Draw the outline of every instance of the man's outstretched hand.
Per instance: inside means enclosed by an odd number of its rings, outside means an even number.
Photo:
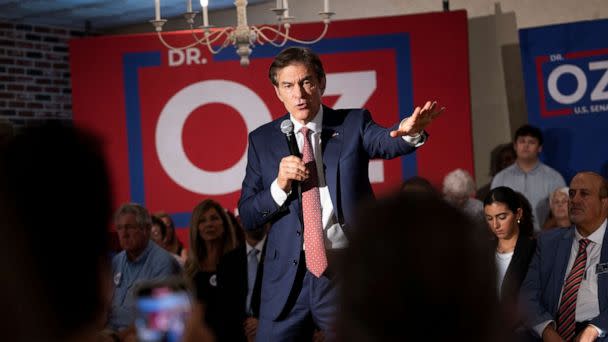
[[[396,137],[408,135],[412,136],[420,133],[437,117],[445,110],[445,107],[438,107],[436,101],[427,101],[423,107],[416,107],[412,115],[401,121],[397,130],[390,131],[390,137]]]

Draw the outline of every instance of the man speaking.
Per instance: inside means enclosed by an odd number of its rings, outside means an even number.
[[[331,329],[336,309],[335,265],[331,262],[337,253],[348,245],[349,221],[353,219],[357,205],[362,199],[374,197],[368,175],[368,163],[371,158],[389,159],[410,153],[425,142],[427,136],[423,129],[444,110],[432,102],[416,108],[411,116],[389,129],[378,126],[366,109],[348,109],[334,110],[321,104],[321,100],[326,84],[325,72],[318,56],[310,48],[292,47],[284,50],[276,56],[270,67],[269,76],[279,99],[289,113],[259,128],[249,134],[248,161],[238,208],[245,229],[255,229],[270,221],[272,225],[267,238],[265,265],[261,294],[260,317],[256,341],[280,341],[309,340],[315,324],[330,338],[333,334]],[[281,125],[291,139],[295,138],[300,153],[295,153],[293,143],[291,150]],[[281,123],[289,119],[293,125]]]

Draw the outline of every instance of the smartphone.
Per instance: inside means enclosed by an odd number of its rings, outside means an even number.
[[[136,314],[135,325],[139,342],[181,342],[191,310],[192,298],[188,287],[182,278],[170,278],[165,280],[145,282],[138,285],[135,291],[136,297]]]

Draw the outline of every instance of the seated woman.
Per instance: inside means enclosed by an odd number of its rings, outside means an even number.
[[[543,229],[562,228],[566,227],[570,227],[572,224],[569,218],[568,213],[569,187],[563,187],[557,189],[553,191],[549,198],[550,208],[551,209],[550,214],[546,221],[543,225]]]
[[[184,264],[187,258],[187,252],[183,245],[176,235],[175,226],[173,221],[170,215],[162,211],[157,213],[153,215],[159,218],[165,223],[166,229],[166,235],[164,241],[163,247],[168,251],[176,255],[180,265]]]
[[[164,240],[166,237],[167,228],[164,222],[155,216],[151,216],[152,224],[150,237],[152,241],[153,241],[158,245],[163,248],[165,248]]]
[[[497,285],[500,302],[509,329],[513,331],[520,325],[520,321],[517,308],[517,299],[520,287],[525,277],[536,246],[536,241],[532,238],[533,230],[533,218],[531,206],[524,196],[507,187],[501,186],[491,190],[484,200],[484,211],[489,228],[495,236],[493,247],[495,251],[495,259],[497,270]]]
[[[220,258],[227,252],[233,250],[237,246],[235,230],[224,209],[218,202],[207,198],[194,208],[191,220],[189,234],[190,245],[186,262],[184,267],[187,278],[191,280],[196,288],[197,299],[206,306],[206,319],[211,328],[216,330],[219,325],[219,305],[216,301],[217,297],[217,286],[216,271]]]

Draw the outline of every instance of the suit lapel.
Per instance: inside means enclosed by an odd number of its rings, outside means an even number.
[[[273,151],[273,156],[272,160],[277,160],[277,168],[280,164],[280,160],[284,157],[289,156],[290,154],[289,146],[285,135],[280,128],[280,124],[285,120],[290,119],[289,113],[288,113],[274,122],[274,128],[272,131],[273,134],[272,139],[268,141],[268,146],[264,146],[263,148],[267,148]],[[291,199],[292,195],[295,200],[288,199],[286,203],[295,212],[300,212],[301,202],[300,204],[299,183],[290,196]],[[276,172],[274,175],[276,176]]]
[[[574,237],[574,227],[566,230],[562,236],[558,241],[557,251],[556,256],[553,273],[558,277],[554,283],[553,293],[556,294],[551,298],[557,298],[553,306],[553,313],[555,314],[558,310],[560,294],[564,283],[565,274],[570,257],[571,250]]]
[[[285,120],[290,118],[288,113],[274,122],[274,129],[272,130],[273,134],[269,146],[265,146],[264,148],[274,149],[278,153],[283,156],[286,156],[290,154],[287,140],[285,134],[281,132],[280,126],[281,122]]]
[[[331,108],[324,106],[323,109],[324,112],[323,117],[321,141],[322,145],[323,168],[325,175],[325,181],[328,186],[332,202],[335,208],[336,213],[340,212],[338,207],[340,204],[337,200],[338,186],[337,182],[338,176],[339,161],[342,148],[343,136],[343,127],[339,121],[337,113]]]
[[[600,313],[608,304],[608,279],[602,275],[597,275],[598,283],[598,295]],[[604,233],[600,258],[600,263],[604,263],[608,262],[608,234]],[[596,270],[591,270],[594,272]]]

